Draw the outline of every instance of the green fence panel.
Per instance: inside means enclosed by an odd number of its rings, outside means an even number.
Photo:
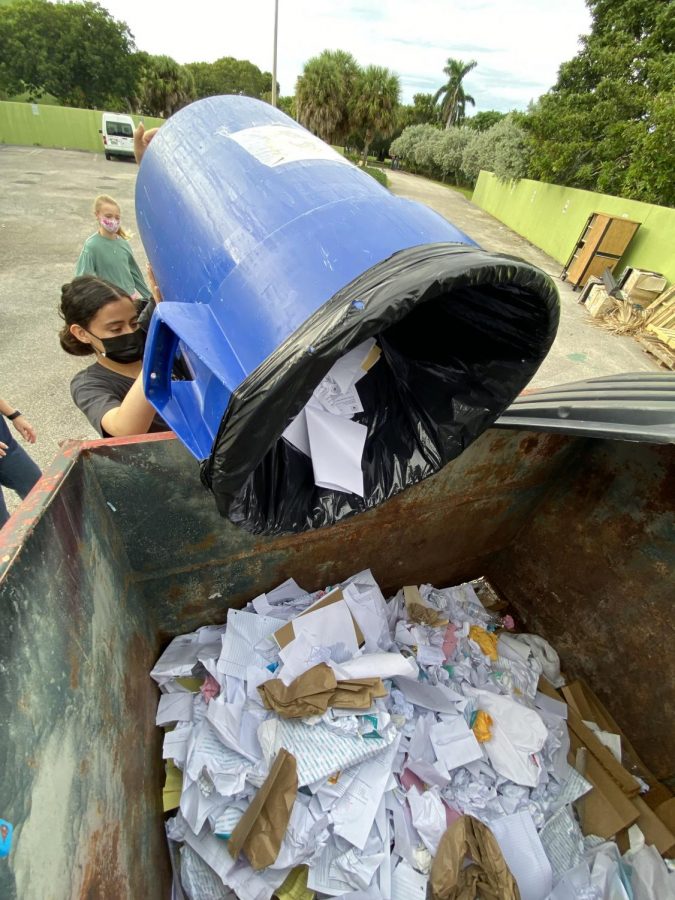
[[[472,199],[475,203],[561,263],[566,263],[590,214],[598,212],[640,221],[641,226],[618,265],[617,272],[628,266],[660,272],[671,282],[675,281],[675,254],[673,250],[673,236],[675,232],[675,209],[612,196],[525,179],[514,182],[503,182],[490,172],[481,171]]]
[[[18,145],[81,150],[103,153],[102,137],[99,133],[102,120],[102,111],[81,109],[19,102],[1,101],[0,106],[0,143]],[[148,129],[163,124],[163,119],[133,115],[133,119],[136,124],[142,119]]]

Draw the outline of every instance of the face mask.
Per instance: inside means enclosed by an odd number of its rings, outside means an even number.
[[[113,338],[97,338],[102,342],[104,349],[103,355],[109,360],[120,363],[131,363],[139,361],[143,357],[146,335],[140,328],[135,331],[127,334],[119,335]]]
[[[119,232],[120,224],[119,220],[113,218],[101,217],[98,221],[105,230],[110,233],[115,233]]]

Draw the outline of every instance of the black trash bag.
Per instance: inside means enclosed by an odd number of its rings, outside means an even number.
[[[376,266],[337,293],[236,389],[223,419],[210,458],[202,463],[202,479],[214,493],[220,514],[252,533],[279,534],[326,526],[375,506],[436,472],[459,454],[500,416],[531,379],[545,357],[555,337],[559,316],[558,294],[552,280],[536,267],[516,258],[456,244],[431,244],[401,251]],[[315,486],[311,459],[280,437],[334,363],[348,351],[370,337],[376,337],[383,356],[356,385],[364,410],[353,419],[369,428],[363,455],[364,498]]]

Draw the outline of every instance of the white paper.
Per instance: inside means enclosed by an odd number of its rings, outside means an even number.
[[[545,900],[550,894],[552,887],[552,869],[536,830],[531,814],[527,811],[521,811],[514,814],[500,818],[491,822],[490,827],[502,851],[504,858],[518,885],[522,900]]]
[[[260,723],[260,718],[244,708],[243,704],[227,703],[222,694],[209,702],[206,716],[224,744],[248,759],[255,763],[262,758],[262,753],[257,736],[257,730]]]
[[[180,810],[185,820],[195,834],[199,834],[209,816],[217,816],[224,811],[229,801],[223,797],[213,788],[210,796],[205,795],[197,782],[185,779],[180,799]]]
[[[425,900],[427,891],[428,880],[427,876],[423,875],[414,869],[403,859],[395,869],[392,876],[392,900]]]
[[[362,762],[379,753],[392,743],[396,736],[396,731],[392,728],[384,737],[367,739],[343,734],[328,728],[322,723],[310,726],[299,720],[285,720],[273,718],[262,723],[258,731],[258,738],[269,766],[282,746],[296,757],[299,786],[305,786]]]
[[[366,374],[366,370],[362,366],[376,343],[375,338],[370,338],[350,350],[334,363],[328,374],[338,385],[341,391],[346,392]]]
[[[305,407],[300,412],[291,422],[282,433],[282,437],[308,457],[312,457],[307,424]]]
[[[200,648],[197,634],[192,633],[175,637],[160,656],[150,673],[151,677],[160,684],[175,677],[186,677],[191,675],[193,669],[197,662],[197,653]]]
[[[555,715],[567,720],[568,714],[568,707],[566,703],[555,699],[537,690],[535,697],[535,705],[540,709],[550,714]]]
[[[195,782],[204,769],[213,782],[216,789],[222,796],[227,797],[237,794],[244,790],[247,773],[251,771],[252,763],[234,750],[224,745],[209,722],[205,720],[194,728],[189,743],[185,767],[186,774]]]
[[[391,775],[391,770],[400,739],[400,733],[385,751],[360,765],[356,774],[344,796],[332,809],[332,818],[334,825],[334,833],[346,840],[361,850],[364,849],[387,784]]]
[[[443,713],[456,713],[458,708],[456,704],[464,701],[464,697],[451,689],[443,685],[434,685],[427,682],[415,681],[409,678],[397,676],[394,680],[397,687],[409,702],[421,707]]]
[[[439,788],[434,787],[422,793],[413,785],[406,794],[412,817],[412,822],[429,852],[433,857],[436,853],[439,843],[447,827],[446,809],[440,797]]]
[[[198,837],[188,827],[185,831],[184,841],[217,873],[225,885],[227,877],[235,865],[234,861],[227,851],[225,842],[211,834],[205,827]]]
[[[227,629],[222,638],[222,648],[218,663],[218,672],[241,679],[245,678],[247,666],[257,663],[264,667],[265,661],[255,650],[256,645],[279,628],[279,621],[275,618],[263,616],[241,610],[229,609],[227,616]]]
[[[343,680],[379,677],[384,680],[406,675],[409,680],[416,678],[419,670],[414,660],[409,657],[405,657],[399,652],[385,653],[367,653],[341,663],[330,663],[338,679]]]
[[[290,642],[278,652],[283,666],[275,673],[287,687],[296,678],[316,665],[330,660],[330,652],[325,648],[316,646],[303,634]]]
[[[548,737],[548,731],[539,714],[507,697],[482,690],[475,691],[477,708],[487,711],[492,718],[492,738],[483,745],[496,772],[519,785],[534,787],[538,785],[541,772],[541,768],[532,757],[542,749]]]
[[[338,643],[344,644],[348,653],[353,654],[358,652],[358,645],[352,617],[347,604],[344,600],[338,600],[313,611],[309,611],[304,614],[293,619],[293,630],[296,638],[304,636],[310,644],[321,646],[328,646]]]
[[[193,693],[177,692],[175,693],[167,693],[160,696],[156,717],[156,726],[163,726],[178,722],[191,722],[193,717]]]
[[[567,807],[563,807],[548,820],[538,834],[552,869],[554,881],[557,882],[565,873],[574,868],[582,862],[584,847],[583,836],[577,823]]]
[[[355,621],[363,634],[365,643],[364,648],[366,652],[376,652],[388,649],[391,643],[386,612],[386,604],[378,586],[360,591],[357,585],[351,584],[343,588],[343,596]]]
[[[481,747],[474,734],[467,724],[463,716],[459,715],[452,719],[434,724],[430,730],[430,738],[437,757],[449,771],[484,757]]]
[[[179,725],[172,730],[165,733],[163,744],[163,759],[172,759],[180,769],[182,768],[186,759],[189,739],[193,729],[191,724]]]
[[[351,493],[363,497],[364,491],[362,465],[362,457],[367,435],[367,427],[340,416],[335,416],[312,407],[306,407],[306,418],[315,482],[317,486],[339,491]]]

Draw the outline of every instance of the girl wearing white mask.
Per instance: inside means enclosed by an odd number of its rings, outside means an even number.
[[[151,294],[132,252],[128,235],[120,225],[120,207],[113,198],[107,195],[98,195],[94,202],[94,214],[98,224],[98,231],[89,237],[85,242],[76,266],[76,276],[94,275],[120,288],[125,294],[133,299],[149,300]]]

